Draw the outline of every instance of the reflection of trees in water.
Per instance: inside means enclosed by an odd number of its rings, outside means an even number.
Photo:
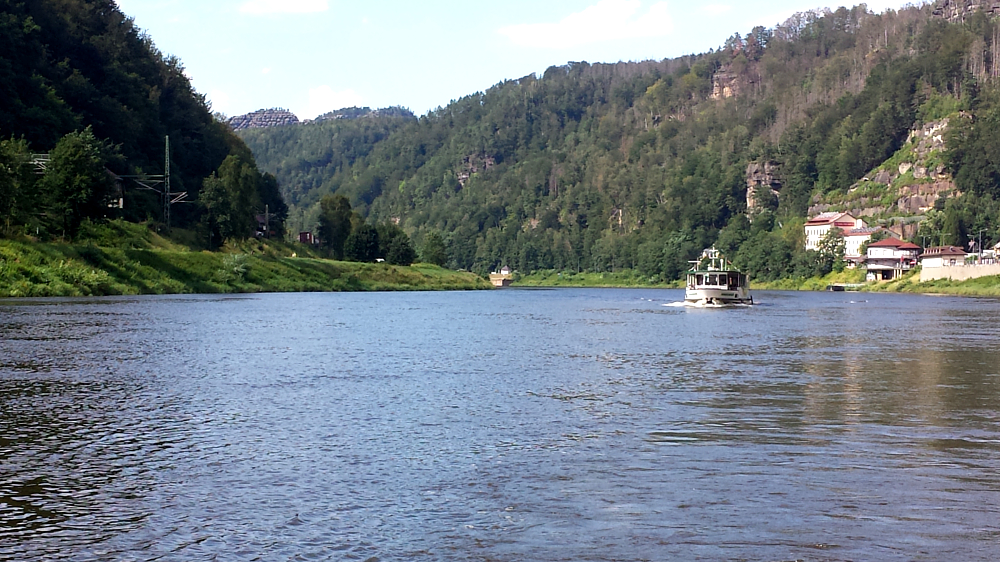
[[[891,330],[861,326],[852,334],[832,334],[820,336],[799,336],[784,340],[779,347],[784,350],[797,350],[785,368],[811,376],[802,380],[805,387],[803,413],[807,423],[840,423],[848,425],[864,421],[888,425],[922,423],[947,425],[961,422],[964,416],[955,414],[984,408],[994,410],[1000,408],[1000,383],[996,382],[997,353],[990,348],[994,340],[980,337],[990,332],[981,325],[976,336],[976,324],[967,322],[972,318],[982,323],[982,317],[966,313],[964,322],[974,333],[946,335],[940,323],[923,323],[915,326],[912,334],[907,326]]]

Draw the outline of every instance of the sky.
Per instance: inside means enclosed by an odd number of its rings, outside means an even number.
[[[342,107],[406,107],[418,115],[509,79],[515,79],[572,61],[612,62],[670,58],[719,48],[734,32],[745,34],[758,24],[771,28],[794,13],[825,6],[814,0],[703,0],[506,0],[499,2],[444,0],[364,0],[118,0],[119,8],[152,38],[159,51],[180,58],[196,90],[207,95],[214,111],[233,116],[265,108],[282,107],[306,120]],[[904,5],[903,0],[872,0],[866,3],[875,12]]]

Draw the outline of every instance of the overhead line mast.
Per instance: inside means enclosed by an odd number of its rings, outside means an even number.
[[[188,192],[172,192],[170,182],[170,152],[169,137],[168,134],[165,138],[164,169],[164,173],[159,175],[130,175],[118,176],[122,178],[129,178],[136,182],[142,189],[151,190],[161,195],[163,207],[163,218],[166,230],[170,230],[171,220],[171,208],[173,204],[191,202],[186,199]],[[160,184],[163,187],[155,187]]]

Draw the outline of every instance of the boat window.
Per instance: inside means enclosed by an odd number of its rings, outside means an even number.
[[[697,276],[697,285],[702,285],[704,284],[704,280],[703,275],[699,274]]]

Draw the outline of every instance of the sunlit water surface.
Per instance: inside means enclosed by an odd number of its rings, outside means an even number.
[[[716,309],[664,306],[682,299],[680,290],[564,290],[445,293],[305,294],[0,301],[0,560],[505,560],[1000,560],[1000,301],[983,299],[847,293],[755,293],[756,306]]]

